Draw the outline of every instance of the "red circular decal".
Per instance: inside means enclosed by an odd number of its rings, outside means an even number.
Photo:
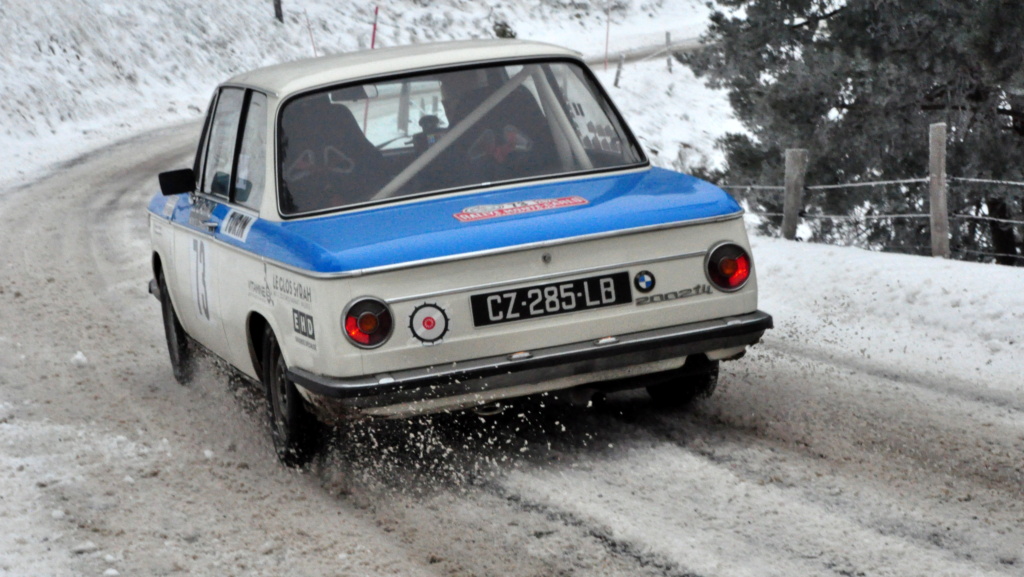
[[[427,330],[432,330],[436,327],[436,322],[434,318],[430,317],[425,317],[422,322],[423,327]]]

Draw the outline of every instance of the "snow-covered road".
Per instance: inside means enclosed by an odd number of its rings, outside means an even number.
[[[776,315],[777,328],[743,360],[724,365],[718,393],[689,412],[659,409],[643,393],[622,393],[588,409],[548,397],[526,402],[493,419],[466,414],[413,421],[357,424],[339,432],[329,456],[301,474],[278,466],[269,442],[261,401],[253,391],[230,382],[208,362],[194,387],[182,388],[173,381],[164,346],[157,302],[144,291],[151,272],[144,210],[159,171],[187,165],[199,128],[190,123],[149,133],[78,159],[0,196],[0,449],[0,575],[466,575],[937,576],[1024,575],[1024,390],[1020,352],[1024,336],[1024,271],[755,238],[764,309]]]

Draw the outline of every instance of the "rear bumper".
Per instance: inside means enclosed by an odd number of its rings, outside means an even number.
[[[484,358],[441,366],[422,368],[354,378],[335,378],[317,375],[298,368],[289,368],[289,377],[295,384],[311,393],[319,406],[346,412],[395,417],[463,408],[502,399],[571,387],[592,382],[617,379],[673,368],[672,363],[689,355],[742,348],[757,343],[765,331],[773,327],[772,317],[760,310],[748,314],[535,350]]]

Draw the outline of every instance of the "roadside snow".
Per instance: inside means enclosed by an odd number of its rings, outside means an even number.
[[[883,366],[891,373],[916,375],[940,386],[966,388],[974,395],[991,394],[1021,400],[1024,390],[1019,352],[1024,340],[1024,300],[1020,295],[1024,282],[1024,269],[862,250],[854,248],[788,242],[758,236],[752,238],[763,308],[775,315],[777,328],[767,335],[767,340],[781,347],[796,341],[832,359]]]

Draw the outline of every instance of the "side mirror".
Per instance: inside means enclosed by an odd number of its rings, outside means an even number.
[[[177,170],[160,173],[158,177],[161,193],[166,196],[184,193],[190,193],[195,192],[196,188],[195,176],[194,171],[190,168]]]

